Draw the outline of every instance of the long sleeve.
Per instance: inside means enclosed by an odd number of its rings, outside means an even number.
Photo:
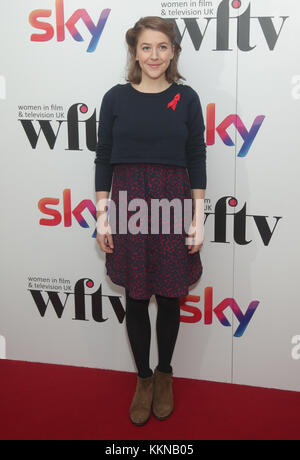
[[[207,182],[206,169],[206,144],[204,140],[204,134],[205,128],[199,95],[194,90],[194,95],[189,107],[188,122],[189,136],[186,145],[186,153],[187,167],[190,179],[191,189],[206,189]]]
[[[95,173],[95,187],[96,191],[110,191],[111,187],[113,171],[113,166],[110,162],[113,140],[112,132],[113,120],[113,102],[112,95],[109,91],[103,95],[100,111],[98,133],[98,137],[96,149],[96,156],[94,162],[96,164]]]

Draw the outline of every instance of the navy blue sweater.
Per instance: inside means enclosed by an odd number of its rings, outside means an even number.
[[[116,84],[103,95],[100,112],[95,162],[96,166],[95,177],[95,185],[96,191],[110,191],[112,180],[114,163],[147,163],[166,164],[182,166],[187,168],[192,189],[206,189],[206,145],[204,139],[205,128],[200,100],[196,91],[190,86],[174,82],[168,89],[158,93],[144,93],[132,87],[131,83]]]

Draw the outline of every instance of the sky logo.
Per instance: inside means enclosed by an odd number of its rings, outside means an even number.
[[[234,298],[225,298],[213,308],[213,287],[206,287],[204,295],[204,310],[203,314],[197,306],[192,306],[186,303],[186,301],[198,303],[200,300],[200,296],[190,295],[180,299],[180,304],[181,310],[185,311],[191,314],[191,316],[186,316],[188,315],[181,316],[181,322],[192,323],[200,322],[204,315],[204,325],[212,325],[214,315],[223,326],[233,328],[233,324],[230,323],[225,314],[225,310],[233,313],[239,324],[234,333],[234,337],[238,338],[242,337],[259,305],[260,301],[256,300],[251,301],[246,309],[244,314]]]
[[[50,206],[52,205],[57,206],[61,201],[57,198],[43,198],[39,200],[38,205],[39,210],[44,214],[53,217],[48,219],[44,218],[40,218],[40,225],[49,226],[57,226],[63,221],[65,227],[72,227],[72,216],[76,219],[80,226],[84,228],[88,228],[90,227],[88,223],[82,214],[87,208],[92,217],[96,220],[96,208],[94,204],[91,200],[87,199],[82,200],[74,207],[72,206],[71,201],[71,190],[66,188],[63,192],[63,213],[56,209],[52,209]],[[94,235],[96,235],[96,230],[95,228]]]
[[[77,9],[68,20],[65,20],[64,7],[64,0],[55,0],[55,6],[56,28],[57,41],[60,42],[65,40],[65,27],[74,39],[79,42],[84,41],[84,39],[76,27],[76,25],[80,19],[82,20],[91,34],[92,38],[87,49],[87,52],[94,52],[97,46],[107,20],[110,13],[111,9],[104,9],[101,14],[96,26],[85,9]],[[31,12],[29,16],[29,22],[31,26],[37,29],[43,30],[46,33],[40,34],[31,34],[30,40],[36,42],[43,42],[51,40],[55,36],[55,31],[51,24],[47,22],[40,21],[40,18],[49,17],[52,15],[52,10],[44,9],[38,9]]]
[[[235,114],[228,115],[216,128],[215,116],[216,108],[214,102],[207,105],[206,144],[212,146],[215,142],[215,133],[216,131],[226,146],[233,146],[235,145],[228,133],[227,130],[231,125],[234,125],[237,131],[241,136],[244,142],[237,156],[240,157],[245,157],[249,151],[265,118],[264,114],[256,117],[250,129],[247,129],[239,115]]]

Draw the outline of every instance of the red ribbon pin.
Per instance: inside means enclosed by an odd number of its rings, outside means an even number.
[[[167,108],[171,107],[174,111],[175,111],[177,103],[180,99],[180,93],[177,93],[171,102],[168,103]]]

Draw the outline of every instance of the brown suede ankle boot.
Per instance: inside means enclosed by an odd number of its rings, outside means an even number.
[[[173,413],[174,407],[172,380],[173,373],[166,373],[159,371],[156,367],[154,374],[154,391],[153,398],[152,411],[155,417],[160,420],[164,420],[168,418]]]
[[[153,387],[154,375],[146,378],[142,378],[137,375],[137,382],[136,389],[130,408],[130,418],[133,424],[140,426],[146,424],[150,418],[151,414],[151,409],[153,397]]]

